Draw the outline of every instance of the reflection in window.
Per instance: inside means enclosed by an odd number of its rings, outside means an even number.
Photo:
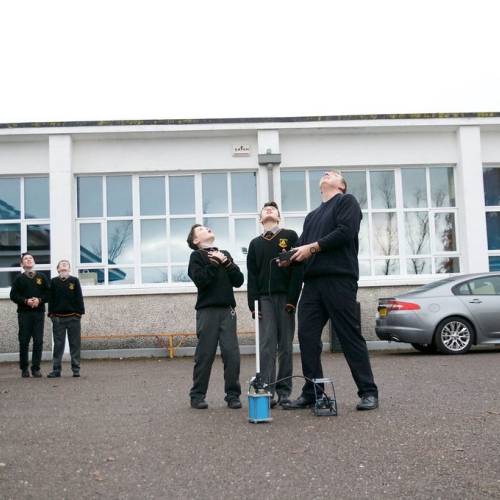
[[[359,275],[362,276],[370,276],[371,274],[371,266],[370,261],[364,260],[360,260],[359,263]]]
[[[107,217],[124,216],[132,216],[132,176],[110,176],[106,178],[107,206]]]
[[[172,281],[175,282],[191,283],[191,280],[188,275],[188,271],[187,266],[172,266]]]
[[[25,178],[24,185],[25,213],[25,218],[49,218],[49,181],[48,177],[35,177],[31,178]]]
[[[105,282],[105,273],[104,269],[80,269],[78,275],[80,281],[82,286],[88,286],[103,285]]]
[[[425,254],[430,253],[429,236],[429,218],[427,212],[406,212],[405,217],[406,243],[406,250],[407,254]]]
[[[358,201],[362,209],[367,209],[367,196],[366,179],[366,175],[365,171],[353,172],[344,172],[343,170],[342,174],[347,184],[347,192],[353,195]]]
[[[386,213],[373,213],[373,223],[374,241],[373,243],[375,255],[396,255],[399,253],[398,248],[398,237],[396,213],[390,212]]]
[[[257,197],[256,176],[256,172],[240,172],[236,173],[232,172],[231,177],[232,207],[232,212],[237,213],[251,213],[257,211]]]
[[[15,279],[19,273],[20,271],[17,270],[15,271],[0,272],[0,288],[4,288],[11,287]]]
[[[230,248],[229,235],[229,231],[228,218],[221,218],[209,217],[204,219],[203,225],[211,229],[215,235],[215,240],[214,245],[220,249],[229,250]]]
[[[27,251],[31,253],[35,259],[36,263],[41,264],[50,264],[50,225],[46,224],[47,225],[27,225]]]
[[[307,209],[306,201],[305,180],[305,171],[283,171],[281,174],[281,184],[282,206],[282,211],[302,211]]]
[[[360,228],[358,236],[359,244],[359,249],[358,254],[361,256],[369,256],[369,230],[368,217],[365,213],[360,224]]]
[[[147,219],[141,221],[141,261],[144,263],[161,263],[167,261],[166,230],[166,225],[165,220],[151,220]]]
[[[487,212],[486,215],[487,237],[488,241],[488,250],[500,250],[500,212]]]
[[[406,168],[402,170],[403,198],[405,208],[420,208],[427,207],[427,191],[426,172],[425,168]]]
[[[432,272],[431,263],[431,259],[421,258],[413,258],[407,260],[407,274],[429,274]]]
[[[101,228],[100,224],[96,223],[92,224],[80,224],[80,263],[97,263],[102,262]]]
[[[309,171],[309,186],[310,202],[310,206],[311,210],[318,207],[322,202],[321,194],[320,189],[320,180],[324,174],[324,170],[319,171]]]
[[[167,267],[142,267],[142,283],[152,284],[157,283],[164,283],[168,282],[168,271]]]
[[[500,206],[500,167],[493,167],[489,168],[483,168],[483,179],[485,195],[485,202],[486,206]]]
[[[435,213],[435,239],[436,251],[456,251],[455,219],[455,213]]]
[[[375,275],[395,275],[400,274],[399,260],[395,259],[388,259],[386,260],[375,260],[374,267],[375,265]]]
[[[388,209],[395,208],[396,204],[395,190],[394,173],[393,171],[370,171],[370,177],[372,208],[375,209]]]
[[[111,285],[120,285],[133,284],[135,280],[134,277],[134,272],[133,268],[108,268],[108,283]]]
[[[188,261],[192,251],[188,246],[186,240],[192,225],[195,224],[195,218],[190,218],[186,219],[182,218],[183,219],[170,219],[170,236],[169,240],[170,248],[170,257],[171,261],[176,262]]]
[[[108,221],[107,226],[108,261],[109,264],[129,264],[133,263],[133,224],[131,220],[125,220],[123,221]]]
[[[0,219],[4,220],[13,219],[20,219],[21,216],[20,211],[20,178],[0,178]]]
[[[166,210],[165,193],[165,177],[161,176],[160,177],[154,176],[156,177],[140,177],[139,190],[140,188],[140,216],[165,215]]]
[[[226,213],[228,209],[227,174],[225,173],[216,173],[212,174],[202,174],[203,209],[203,213],[207,214],[208,213]]]
[[[256,237],[256,224],[255,219],[235,219],[235,246],[231,253],[234,260],[245,260],[248,253],[248,247],[251,240]]]
[[[0,267],[20,267],[21,243],[21,235],[20,231],[21,227],[20,224],[0,224]]]
[[[489,270],[492,271],[500,271],[500,256],[490,256],[489,259]]]
[[[194,177],[195,176],[171,176],[169,179],[169,190],[170,212],[172,214],[195,214]]]
[[[444,257],[435,259],[436,273],[459,273],[460,271],[459,261],[458,257]]]
[[[98,176],[79,176],[77,179],[77,205],[78,217],[102,217],[103,213],[102,188],[102,177]]]
[[[454,171],[452,167],[436,167],[430,169],[431,198],[433,207],[455,207]]]

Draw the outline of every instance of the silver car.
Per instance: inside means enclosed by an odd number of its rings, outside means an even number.
[[[383,340],[409,343],[418,350],[424,352],[439,352],[449,354],[464,354],[475,344],[500,344],[500,272],[481,273],[449,277],[445,279],[430,283],[413,291],[388,298],[380,298],[375,328],[377,336]]]

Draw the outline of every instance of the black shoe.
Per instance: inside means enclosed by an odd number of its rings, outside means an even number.
[[[30,376],[29,370],[25,369],[26,370],[22,370],[22,377],[25,378],[29,378]]]
[[[373,395],[364,395],[363,397],[362,395],[360,401],[356,407],[357,410],[362,411],[373,410],[377,408],[378,408],[378,397]]]
[[[61,372],[56,370],[52,370],[47,376],[47,378],[57,378],[61,377]]]
[[[191,400],[191,407],[195,409],[207,409],[208,407],[208,403],[204,400]]]
[[[41,378],[42,376],[41,371],[39,370],[32,370],[32,377],[37,378]]]
[[[242,408],[242,406],[241,402],[238,398],[234,398],[227,401],[227,406],[231,409],[238,409]]]
[[[288,396],[280,395],[278,399],[277,404],[282,407],[283,407],[290,404],[291,402]]]
[[[284,410],[288,410],[301,409],[310,408],[314,406],[314,401],[310,399],[306,398],[302,395],[297,399],[295,400],[288,400],[287,404],[282,403],[281,405]]]
[[[80,377],[80,372],[78,371],[74,371],[73,373],[73,377]]]

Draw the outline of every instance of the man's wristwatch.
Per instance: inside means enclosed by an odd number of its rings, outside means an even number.
[[[310,248],[310,253],[313,254],[317,253],[318,251],[318,249],[316,247],[312,246]]]

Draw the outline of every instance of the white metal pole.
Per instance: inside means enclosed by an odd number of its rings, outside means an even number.
[[[255,300],[254,304],[255,318],[255,333],[256,355],[256,374],[260,373],[260,349],[259,326],[259,305],[258,300]]]

